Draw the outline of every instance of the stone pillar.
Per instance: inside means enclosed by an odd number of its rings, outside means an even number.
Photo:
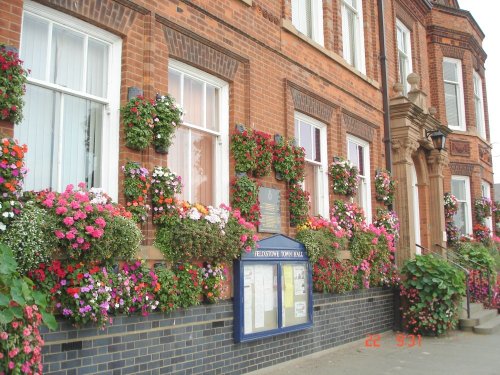
[[[416,252],[415,239],[414,206],[412,189],[411,185],[413,160],[411,155],[419,148],[419,144],[416,139],[406,138],[393,141],[393,175],[397,183],[395,195],[395,206],[394,208],[398,215],[400,220],[400,238],[397,246],[396,257],[396,262],[398,267],[402,267],[405,261],[414,257]]]
[[[430,202],[429,219],[431,224],[430,227],[430,241],[432,251],[445,255],[445,251],[439,246],[446,247],[444,207],[444,201],[443,170],[448,165],[449,161],[448,155],[446,151],[442,150],[432,149],[427,159],[429,174],[429,194]]]

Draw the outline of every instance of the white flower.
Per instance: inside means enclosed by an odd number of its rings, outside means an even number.
[[[193,207],[188,212],[187,216],[192,220],[199,220],[201,218],[201,214],[197,209]]]
[[[5,231],[6,229],[6,225],[4,223],[0,222],[0,231]]]

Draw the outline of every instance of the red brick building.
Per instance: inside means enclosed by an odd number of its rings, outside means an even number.
[[[165,1],[113,0],[68,1],[64,0],[1,0],[0,42],[18,48],[26,66],[31,70],[26,98],[25,119],[20,126],[2,125],[2,130],[29,144],[28,167],[31,171],[26,184],[28,189],[52,188],[61,189],[68,183],[83,181],[90,185],[103,187],[114,198],[122,201],[120,167],[128,160],[138,161],[147,167],[166,165],[184,177],[186,199],[207,204],[229,203],[229,182],[235,171],[229,153],[230,135],[238,123],[273,134],[294,137],[307,149],[307,174],[305,188],[311,193],[315,213],[327,216],[333,197],[326,170],[333,156],[345,156],[360,167],[363,176],[358,199],[370,219],[379,205],[374,198],[373,180],[376,169],[385,167],[387,154],[384,145],[384,88],[388,88],[394,176],[399,180],[395,206],[402,221],[399,261],[416,253],[415,242],[430,247],[437,243],[444,245],[443,191],[453,191],[462,201],[457,223],[469,234],[473,224],[472,205],[475,197],[490,194],[493,183],[484,66],[486,55],[480,46],[484,35],[470,13],[459,8],[456,1],[394,0],[384,1],[388,81],[385,86],[381,67],[379,34],[380,16],[377,0],[276,0],[169,0]],[[118,112],[133,86],[142,90],[147,98],[159,93],[171,92],[187,113],[167,157],[151,149],[138,153],[125,147]],[[439,129],[448,134],[447,151],[436,149],[425,133]],[[282,231],[289,234],[287,200],[281,199]],[[272,176],[262,179],[263,186],[281,189],[284,195],[285,184]],[[154,227],[149,221],[143,228],[148,233],[147,244],[152,244]],[[145,255],[155,259],[159,254],[150,246],[145,248]]]

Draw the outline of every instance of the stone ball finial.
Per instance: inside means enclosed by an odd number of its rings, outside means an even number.
[[[418,90],[419,88],[420,80],[421,80],[419,75],[416,73],[410,73],[407,78],[408,83],[411,85],[411,89],[410,91]]]
[[[435,116],[437,112],[437,109],[434,107],[430,107],[429,106],[428,111],[431,116]]]
[[[401,82],[396,82],[393,87],[393,89],[396,94],[397,97],[402,96],[404,86],[403,85]]]

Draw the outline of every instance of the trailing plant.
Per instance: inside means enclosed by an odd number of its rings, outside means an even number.
[[[345,202],[340,200],[334,200],[333,205],[330,212],[330,216],[331,220],[336,222],[342,228],[347,231],[349,236],[351,235],[353,231],[361,228],[366,227],[365,215],[363,209],[354,203]]]
[[[200,270],[201,280],[201,288],[203,297],[205,302],[210,303],[216,303],[221,297],[222,293],[224,289],[224,281],[226,280],[227,270],[224,266],[219,264],[213,265],[207,262],[204,262],[203,266]]]
[[[313,287],[316,292],[331,293],[344,293],[354,289],[355,279],[355,273],[353,270],[353,266],[349,260],[339,261],[332,258],[319,258],[317,262],[313,266]]]
[[[23,61],[20,60],[17,53],[7,49],[5,45],[0,45],[0,120],[8,120],[15,124],[21,123],[23,116],[22,112],[24,105],[23,97],[25,93],[25,85],[27,81],[28,71],[24,69],[22,65]]]
[[[256,169],[257,161],[256,155],[257,151],[257,143],[252,130],[245,129],[241,132],[238,132],[232,135],[231,142],[231,149],[233,156],[235,160],[235,169],[237,173],[244,173],[251,172]]]
[[[475,224],[473,227],[473,236],[475,240],[485,244],[489,244],[491,241],[491,231],[487,226],[480,224]]]
[[[307,220],[309,211],[309,193],[303,190],[302,185],[297,183],[291,183],[288,187],[288,194],[290,217],[290,223],[291,227],[303,224]]]
[[[332,178],[332,184],[333,192],[337,194],[349,196],[355,196],[358,189],[359,183],[359,170],[356,166],[352,165],[349,161],[341,157],[335,157],[333,162],[329,168],[329,173]]]
[[[259,221],[261,217],[260,211],[259,192],[259,184],[255,181],[247,176],[242,176],[234,179],[231,183],[231,189],[232,195],[231,204],[233,208],[238,209],[245,220],[257,226],[259,225]]]
[[[181,194],[182,190],[182,181],[181,176],[178,176],[167,168],[156,166],[152,173],[150,191],[151,189],[151,197],[153,209],[153,221],[158,225],[157,218],[159,217],[165,212],[170,210],[174,201],[175,194]]]
[[[167,260],[175,262],[196,258],[201,259],[211,259],[216,262],[227,263],[239,257],[242,251],[250,252],[255,246],[257,238],[254,234],[254,225],[248,222],[243,218],[238,210],[233,210],[229,207],[222,205],[218,208],[203,206],[199,204],[191,205],[186,202],[176,202],[175,211],[165,214],[167,218],[162,223],[156,234],[155,244],[162,252]]]
[[[158,283],[160,287],[157,298],[159,302],[158,308],[163,312],[169,312],[174,310],[179,307],[179,299],[178,278],[172,269],[165,267],[165,265],[159,265],[161,266],[155,267],[155,271],[158,278]]]
[[[149,171],[136,162],[128,162],[121,168],[125,175],[124,182],[124,194],[127,202],[126,205],[126,209],[131,213],[134,220],[139,223],[145,222],[147,219],[148,212],[150,208],[147,203],[148,199],[148,191],[150,187],[149,175]]]
[[[465,293],[465,277],[463,272],[454,268],[444,260],[436,258],[431,255],[423,255],[409,261],[403,266],[402,273],[406,278],[401,287],[401,295],[406,301],[403,313],[406,329],[413,334],[434,335],[440,335],[457,326],[459,306]]]
[[[167,153],[172,143],[172,139],[178,126],[182,123],[182,118],[183,112],[180,106],[176,103],[174,98],[170,95],[163,96],[157,95],[156,99],[153,104],[153,109],[152,113],[153,119],[153,145],[155,146],[155,150],[160,153]]]
[[[177,279],[178,301],[177,306],[181,308],[187,308],[193,306],[198,305],[200,301],[200,296],[202,292],[201,285],[201,274],[198,268],[189,263],[178,263],[173,269]]]
[[[27,278],[20,276],[17,270],[19,268],[11,250],[5,244],[0,244],[0,366],[0,373],[8,374],[35,373],[42,373],[43,368],[42,359],[42,349],[44,342],[40,334],[39,328],[43,323],[53,330],[57,329],[57,324],[52,314],[46,311],[48,296],[44,293],[33,290],[33,282]]]
[[[31,270],[36,269],[39,263],[45,263],[51,260],[54,252],[58,245],[57,239],[53,234],[56,227],[56,222],[54,216],[47,214],[47,211],[39,207],[32,201],[25,203],[22,211],[12,222],[8,229],[1,237],[5,244],[11,248],[18,264],[19,272],[24,274]]]
[[[453,223],[454,222],[450,221],[446,223],[447,244],[452,247],[459,243],[461,235],[458,229]]]
[[[390,211],[383,209],[378,208],[377,213],[373,220],[373,226],[384,228],[387,233],[393,235],[396,242],[399,238],[399,232],[400,224],[399,219],[395,211]]]
[[[477,198],[474,203],[475,214],[478,221],[478,222],[483,223],[486,218],[492,216],[492,207],[493,205],[492,200],[486,197],[480,197],[482,198]]]
[[[383,202],[386,205],[390,205],[393,203],[395,190],[396,186],[396,182],[393,179],[390,171],[386,170],[380,170],[380,169],[376,171],[375,178],[375,185],[376,199]]]
[[[255,177],[260,178],[267,176],[271,173],[272,164],[273,160],[273,143],[271,135],[264,132],[254,130],[253,135],[256,144],[255,163],[255,167],[253,173]]]
[[[153,139],[154,118],[156,113],[155,108],[155,101],[145,99],[142,95],[129,100],[125,106],[121,108],[122,116],[124,125],[125,139],[126,146],[135,150],[143,150],[150,146]]]
[[[24,178],[27,172],[24,161],[24,157],[27,150],[27,145],[19,145],[16,140],[9,138],[2,138],[2,151],[0,165],[0,232],[5,231],[10,223],[21,210],[21,205],[19,199],[21,195]]]
[[[305,152],[304,148],[296,146],[293,140],[280,139],[279,141],[274,144],[273,155],[273,166],[276,174],[286,181],[293,184],[302,182],[304,178],[305,158]]]
[[[448,192],[444,194],[444,208],[445,218],[447,219],[451,219],[457,213],[458,209],[458,201],[454,195]]]

